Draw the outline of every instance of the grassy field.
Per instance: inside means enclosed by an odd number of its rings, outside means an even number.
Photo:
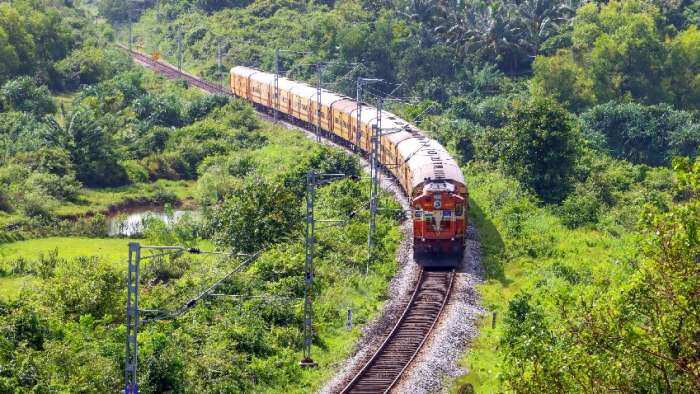
[[[480,325],[480,334],[470,346],[460,364],[469,372],[455,381],[450,391],[456,393],[466,384],[471,384],[478,393],[496,393],[505,391],[500,380],[499,342],[503,331],[503,320],[508,310],[508,303],[521,290],[536,283],[551,274],[547,270],[557,263],[586,268],[594,276],[615,275],[609,271],[612,261],[622,260],[634,244],[633,236],[629,235],[617,238],[603,232],[589,228],[569,229],[562,225],[553,213],[544,208],[534,207],[525,215],[519,235],[509,234],[509,221],[513,220],[508,214],[508,202],[499,207],[498,199],[515,201],[516,197],[504,195],[508,185],[499,185],[498,175],[484,174],[471,176],[471,219],[479,231],[482,251],[482,262],[487,273],[485,281],[477,287],[486,313]],[[496,312],[496,327],[492,327],[493,312]]]
[[[104,212],[113,206],[117,206],[123,204],[127,204],[131,201],[141,201],[145,202],[158,200],[164,197],[173,197],[180,201],[191,199],[196,181],[183,181],[160,180],[156,182],[145,184],[135,184],[113,188],[91,189],[83,189],[79,201],[74,203],[66,203],[57,208],[56,214],[60,216],[74,216]]]
[[[135,242],[131,239],[119,238],[103,238],[57,237],[49,237],[51,238],[34,239],[4,244],[0,244],[0,263],[9,261],[21,257],[28,260],[38,259],[40,255],[46,255],[55,249],[60,257],[68,259],[83,256],[95,256],[118,265],[120,261],[125,261],[127,255],[129,242]]]

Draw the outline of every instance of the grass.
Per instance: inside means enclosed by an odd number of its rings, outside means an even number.
[[[9,300],[16,299],[20,294],[23,288],[30,286],[35,280],[34,276],[28,275],[21,276],[0,277],[0,300]]]
[[[569,229],[562,225],[554,213],[545,208],[532,207],[526,214],[519,235],[509,235],[509,203],[518,201],[523,197],[508,191],[511,187],[497,174],[475,174],[465,170],[471,182],[471,221],[478,228],[482,251],[482,261],[486,274],[484,282],[478,286],[480,301],[486,312],[479,326],[479,335],[470,346],[460,363],[468,372],[454,381],[449,392],[458,393],[470,384],[477,393],[493,393],[508,392],[500,380],[501,362],[499,347],[504,328],[503,320],[508,310],[509,301],[517,294],[545,278],[552,264],[565,264],[588,272],[595,277],[606,277],[616,275],[611,270],[611,262],[623,259],[634,246],[634,237],[630,235],[615,237],[605,232],[590,228]],[[492,327],[493,312],[497,315],[496,326]]]
[[[59,257],[70,259],[81,256],[96,256],[117,266],[126,259],[128,251],[128,243],[135,240],[122,238],[93,238],[71,237],[51,237],[47,238],[34,239],[3,244],[0,244],[0,263],[6,262],[21,257],[27,260],[32,260],[36,259],[41,255],[46,255],[54,250],[58,251]]]
[[[166,194],[172,194],[177,200],[182,201],[192,198],[196,181],[182,181],[160,180],[154,183],[144,184],[136,184],[120,187],[96,189],[83,189],[80,199],[77,203],[67,203],[62,205],[56,210],[56,214],[60,216],[76,216],[104,212],[113,206],[127,203],[130,201],[154,201]]]

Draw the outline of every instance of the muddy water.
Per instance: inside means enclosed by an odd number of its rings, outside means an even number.
[[[107,217],[107,231],[109,236],[133,236],[138,235],[143,232],[143,222],[148,218],[157,218],[163,221],[168,225],[175,223],[186,215],[190,215],[196,218],[201,213],[191,210],[173,210],[167,211],[160,207],[142,207],[129,210]]]

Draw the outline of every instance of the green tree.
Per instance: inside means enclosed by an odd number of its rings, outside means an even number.
[[[54,120],[50,120],[52,129],[56,138],[60,140],[65,148],[70,152],[71,160],[75,166],[76,178],[85,185],[96,187],[123,185],[128,182],[128,175],[119,162],[121,158],[116,150],[116,145],[113,139],[110,123],[110,116],[99,120],[93,111],[83,108],[77,108],[71,113],[67,115],[65,125],[60,124]]]
[[[646,164],[654,166],[669,164],[673,156],[695,156],[700,142],[700,127],[691,114],[683,111],[676,111],[666,104],[647,106],[635,103],[620,103],[611,102],[604,104],[598,105],[583,113],[580,118],[583,132],[599,149],[610,152],[613,156],[624,159],[637,164]]]
[[[216,243],[220,246],[242,252],[247,253],[255,252],[280,241],[294,236],[300,222],[300,209],[299,202],[293,193],[278,182],[272,182],[257,178],[248,179],[243,185],[236,187],[220,206],[213,209],[207,216],[210,230]]]
[[[700,108],[700,30],[695,26],[691,26],[689,29],[682,32],[672,40],[669,46],[669,52],[664,69],[664,89],[671,94],[670,98],[676,107],[681,108]]]
[[[17,111],[29,112],[37,116],[42,116],[56,111],[56,105],[47,87],[42,85],[38,86],[32,78],[28,77],[20,77],[5,83],[0,91],[0,99],[7,108]]]
[[[516,102],[508,123],[502,130],[501,164],[508,173],[514,176],[546,202],[559,202],[566,196],[571,187],[574,167],[580,155],[578,147],[580,140],[578,130],[573,126],[568,113],[552,99],[537,97],[528,102]]]

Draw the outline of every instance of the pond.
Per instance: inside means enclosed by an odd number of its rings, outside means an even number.
[[[107,217],[107,228],[108,236],[134,236],[142,233],[144,220],[148,218],[154,217],[164,221],[167,226],[176,222],[186,215],[190,215],[196,218],[200,215],[199,211],[189,210],[170,210],[166,211],[163,207],[140,207],[121,212],[118,214]]]

